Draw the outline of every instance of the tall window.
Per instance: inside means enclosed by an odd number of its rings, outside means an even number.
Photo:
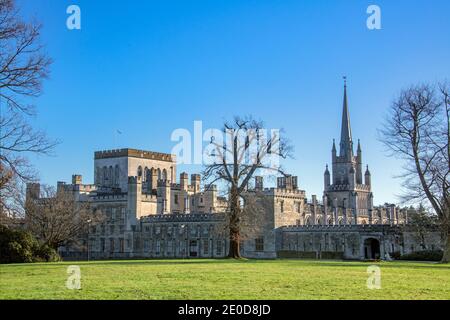
[[[156,240],[156,254],[160,254],[161,249],[161,245],[160,240]]]
[[[149,171],[147,167],[145,167],[144,172],[143,178],[143,182],[146,182],[148,177],[148,173]]]
[[[256,238],[255,241],[255,251],[264,251],[264,240],[261,236],[260,238]]]
[[[284,211],[284,200],[283,200],[281,201],[280,202],[280,210],[282,214]]]
[[[222,242],[221,240],[217,240],[216,243],[216,254],[218,255],[222,255]]]
[[[95,170],[95,182],[97,185],[101,185],[101,177],[102,179],[101,175],[102,171],[100,167],[96,167]]]
[[[120,239],[119,241],[120,245],[120,252],[123,253],[124,251],[124,239]]]
[[[117,186],[119,185],[119,166],[117,165],[115,166],[114,179],[114,185]]]
[[[143,167],[139,166],[137,171],[137,175],[138,177],[142,177],[142,168]]]
[[[109,168],[109,173],[108,175],[109,181],[108,181],[110,186],[113,186],[114,182],[114,177],[113,168],[111,165]]]
[[[203,252],[205,255],[209,254],[209,240],[205,240],[207,239],[203,240]]]

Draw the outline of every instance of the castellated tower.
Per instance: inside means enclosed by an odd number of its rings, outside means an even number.
[[[158,198],[157,209],[157,213],[162,214],[170,213],[171,211],[171,187],[170,180],[164,179],[165,180],[161,179],[162,180],[158,180],[157,194]]]
[[[125,222],[126,220],[126,229],[131,230],[133,226],[136,226],[138,219],[140,219],[142,212],[141,207],[142,209],[141,195],[142,197],[142,181],[140,177],[136,176],[129,176],[128,179],[127,205],[127,212]]]
[[[326,224],[356,224],[369,223],[372,197],[370,172],[367,167],[363,182],[362,169],[362,151],[360,141],[358,140],[356,155],[354,154],[354,150],[347,96],[347,86],[345,82],[344,88],[343,109],[342,113],[341,132],[338,156],[335,142],[333,139],[332,152],[332,173],[330,173],[327,166],[324,175],[324,205],[327,211],[326,214],[328,221],[325,221]]]

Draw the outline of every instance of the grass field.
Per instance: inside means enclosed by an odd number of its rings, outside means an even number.
[[[289,260],[239,260],[129,260],[122,261],[65,262],[61,263],[0,265],[0,299],[390,299],[450,299],[450,266],[431,263],[393,262],[376,263],[381,269],[381,290],[369,290],[366,285],[368,275],[366,271],[370,263],[360,262]],[[68,265],[79,265],[81,272],[81,290],[66,289],[67,269]]]

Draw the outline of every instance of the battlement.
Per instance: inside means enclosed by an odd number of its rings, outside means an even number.
[[[283,226],[278,229],[286,232],[365,232],[382,232],[388,230],[395,231],[399,231],[401,227],[399,225],[381,224],[371,224],[373,225],[365,224],[358,224],[356,225],[349,224],[345,225],[293,225]]]
[[[191,213],[187,214],[163,214],[149,215],[140,218],[143,223],[168,222],[201,222],[208,221],[206,222],[217,221],[221,221],[225,219],[225,215],[221,213]]]
[[[351,189],[349,184],[336,184],[334,185],[327,186],[327,190],[325,191],[346,191]],[[370,191],[370,186],[368,185],[360,184],[356,184],[354,189],[357,191]]]
[[[278,188],[270,188],[269,191],[273,193],[275,195],[300,195],[304,196],[305,195],[305,191],[304,190],[296,189]],[[267,189],[264,190],[267,191]]]
[[[97,195],[92,197],[93,200],[96,201],[126,201],[127,199],[127,194],[112,194],[110,195],[107,194],[103,195]]]
[[[94,154],[94,160],[110,158],[127,157],[141,158],[153,160],[172,162],[176,162],[176,156],[171,154],[149,151],[134,149],[127,148],[123,149],[116,149],[112,150],[96,151]]]
[[[141,196],[141,200],[147,202],[153,202],[157,201],[157,195],[151,194],[142,194]]]

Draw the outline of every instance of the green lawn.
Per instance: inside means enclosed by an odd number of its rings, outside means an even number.
[[[226,260],[129,260],[127,261],[106,261],[0,265],[0,299],[390,299],[450,299],[450,266],[432,263],[394,262],[382,262],[377,264],[381,269],[381,290],[369,290],[366,285],[367,277],[367,267],[372,263],[360,262],[288,260],[246,260],[240,261]],[[66,288],[67,270],[68,265],[78,265],[81,270],[81,290],[70,290]]]

